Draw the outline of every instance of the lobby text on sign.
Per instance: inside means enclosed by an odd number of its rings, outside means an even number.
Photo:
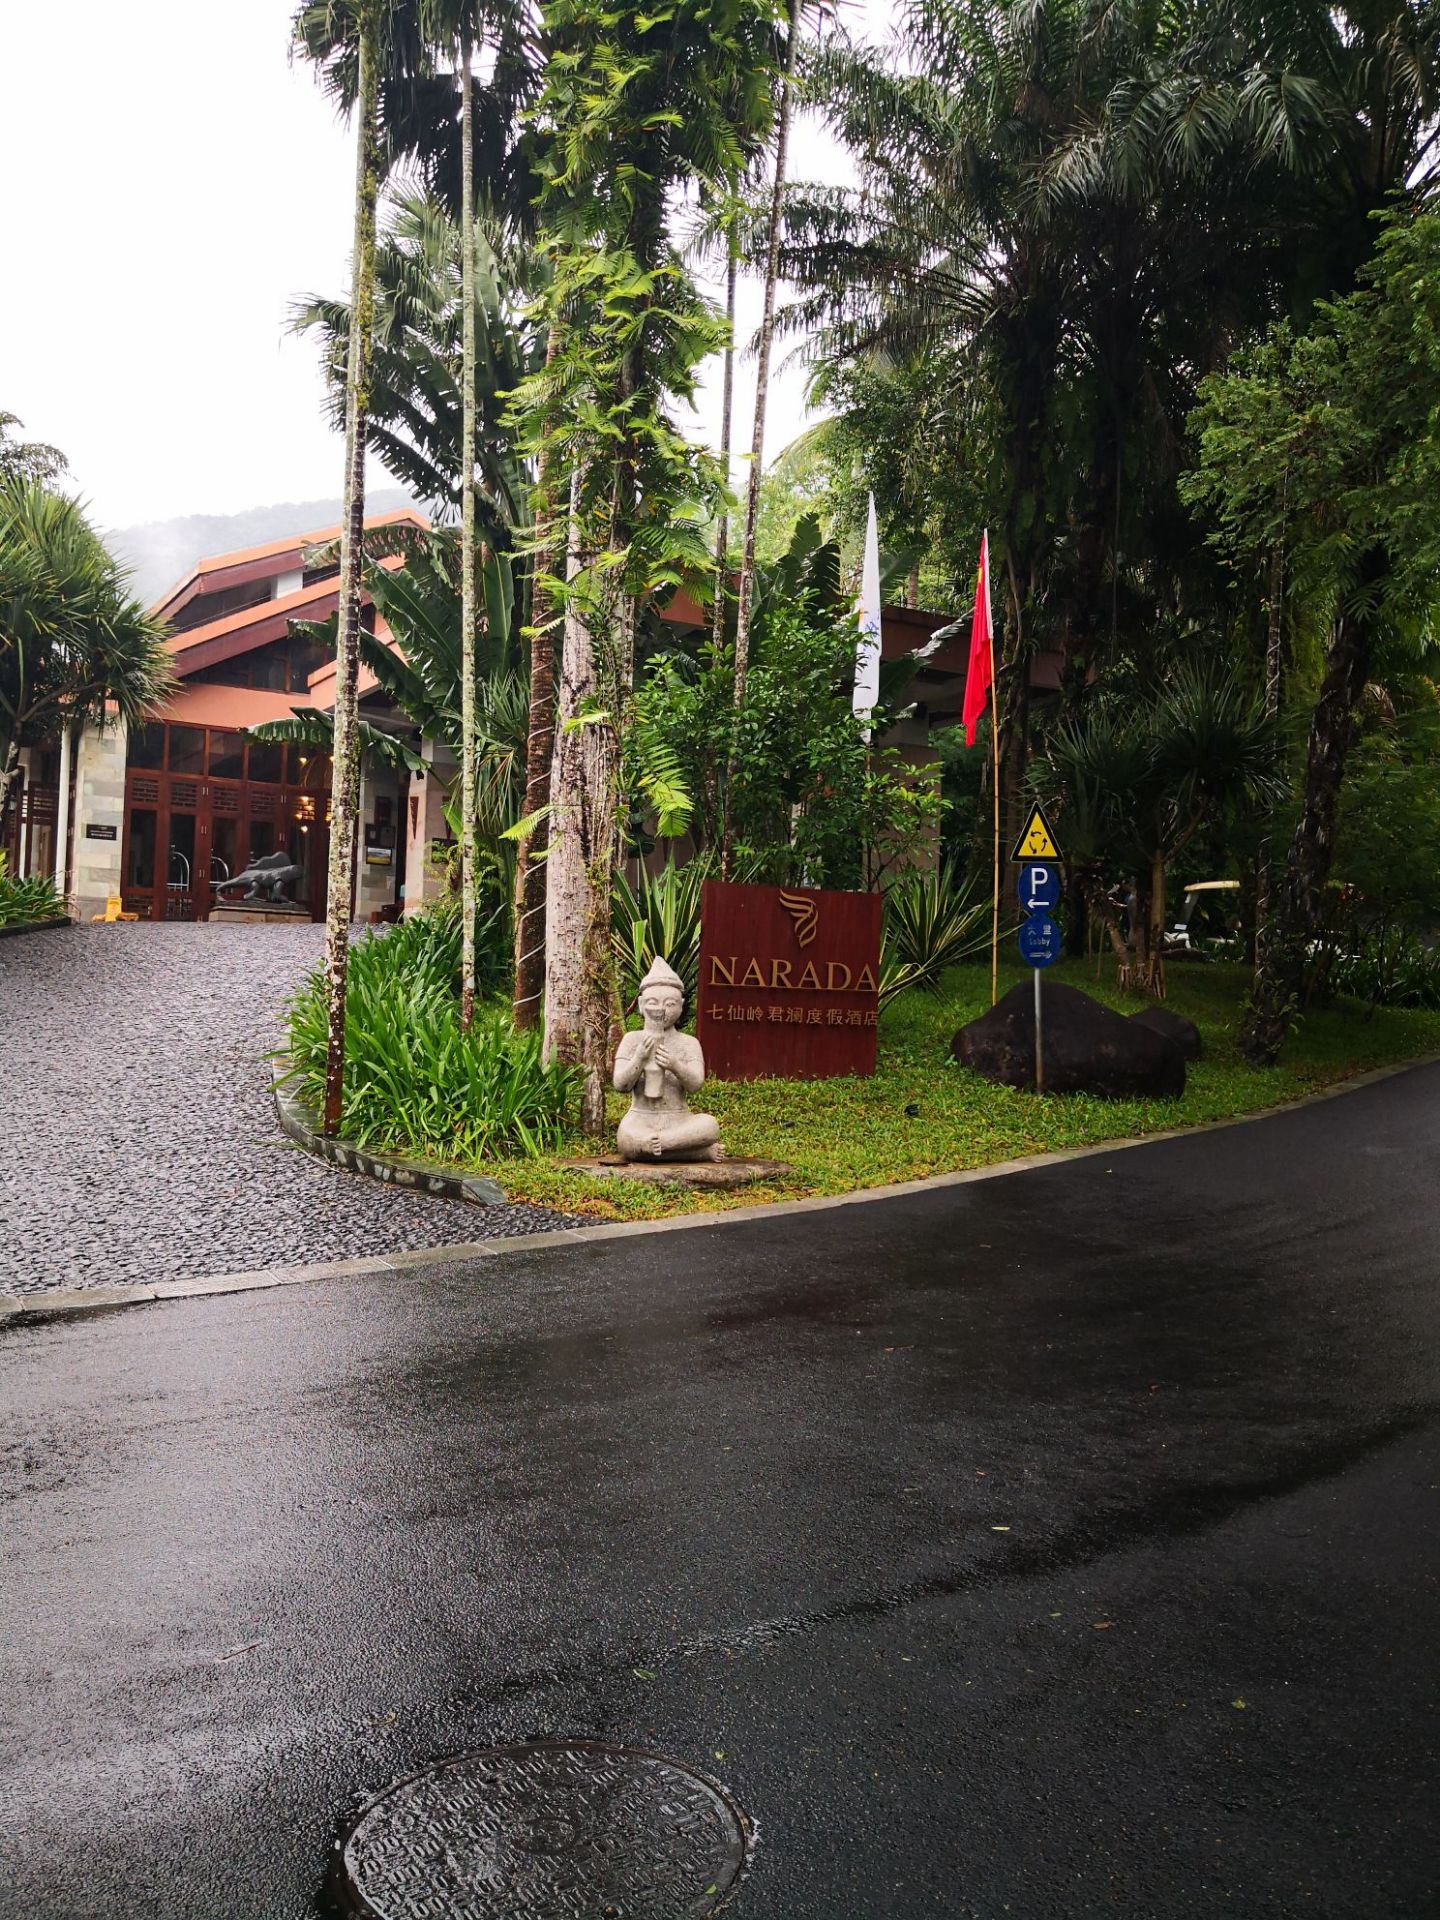
[[[709,1077],[725,1079],[830,1077],[873,1074],[876,1056],[882,902],[879,895],[709,882],[704,886],[696,1025]]]

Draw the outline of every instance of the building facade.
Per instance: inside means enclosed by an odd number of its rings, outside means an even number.
[[[250,740],[246,730],[304,709],[333,706],[334,665],[327,648],[304,629],[328,619],[338,605],[337,527],[202,561],[152,609],[172,629],[167,643],[179,685],[169,704],[144,726],[129,731],[116,719],[22,753],[20,782],[0,835],[14,872],[52,874],[77,919],[103,913],[112,900],[144,921],[204,920],[215,902],[215,887],[263,856],[283,851],[303,871],[292,896],[323,921],[329,851],[329,758],[314,748]],[[385,919],[440,889],[436,841],[445,839],[443,806],[410,805],[408,776],[367,768],[362,785],[355,910],[360,920]],[[417,511],[371,518],[366,528],[428,524]],[[405,717],[381,712],[366,717],[407,732]],[[362,619],[381,638],[388,637],[367,601]],[[374,695],[374,682],[362,674],[362,694]]]
[[[291,897],[324,920],[329,852],[330,759],[314,747],[256,742],[247,730],[305,709],[333,710],[335,669],[330,649],[307,630],[334,614],[338,601],[337,528],[328,528],[202,561],[152,609],[170,628],[168,644],[179,686],[163,712],[129,733],[118,721],[24,751],[17,791],[0,827],[0,845],[16,873],[51,873],[77,919],[104,913],[112,901],[145,922],[205,920],[216,899],[215,887],[266,855],[282,852],[303,871]],[[421,739],[406,715],[389,708],[373,676],[361,668],[360,709],[371,724],[402,736],[425,768],[414,774],[368,765],[363,769],[353,911],[359,921],[394,919],[446,890],[452,839],[444,810],[457,770],[448,748]],[[959,632],[930,649],[908,689],[911,711],[886,738],[919,768],[934,762],[931,730],[958,721],[968,656],[968,635]],[[890,660],[924,649],[949,616],[889,605],[882,613],[882,655]],[[683,590],[665,608],[666,620],[703,638],[709,613]],[[367,528],[429,525],[422,514],[408,510],[367,520]],[[1042,654],[1031,663],[1032,688],[1053,686],[1054,665]],[[362,619],[383,642],[390,634],[367,599]]]

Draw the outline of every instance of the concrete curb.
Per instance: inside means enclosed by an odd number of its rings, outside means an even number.
[[[1440,1062],[1440,1053],[1431,1053],[1399,1063],[1372,1069],[1300,1098],[1236,1117],[1021,1158],[887,1186],[858,1189],[845,1194],[694,1213],[657,1221],[621,1222],[438,1246],[395,1254],[265,1269],[204,1279],[163,1282],[153,1286],[54,1290],[32,1295],[0,1294],[0,1329],[167,1300],[234,1293],[370,1275],[396,1276],[424,1266],[659,1233],[726,1227],[733,1224],[899,1198],[999,1178],[1026,1171],[1263,1121],[1280,1114],[1294,1112]]]
[[[350,1173],[367,1176],[380,1182],[481,1206],[508,1204],[507,1195],[497,1182],[485,1176],[468,1175],[427,1162],[357,1147],[326,1136],[318,1130],[316,1114],[285,1089],[278,1074],[271,1088],[280,1129],[308,1153]]]
[[[0,926],[0,939],[11,938],[74,926],[76,924],[68,915],[42,921]]]

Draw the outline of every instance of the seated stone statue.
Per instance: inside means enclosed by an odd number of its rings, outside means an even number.
[[[638,1000],[644,1028],[627,1033],[619,1045],[612,1077],[616,1090],[632,1092],[630,1109],[620,1122],[616,1140],[621,1155],[628,1160],[719,1161],[718,1123],[711,1115],[689,1112],[686,1095],[696,1092],[704,1081],[703,1053],[698,1039],[675,1030],[684,1004],[683,982],[664,959],[658,957],[641,983]]]

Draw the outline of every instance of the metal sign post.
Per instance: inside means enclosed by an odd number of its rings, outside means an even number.
[[[1042,969],[1037,967],[1033,972],[1035,1044],[1035,1089],[1037,1093],[1044,1093],[1042,1031]]]
[[[1036,806],[1011,856],[1021,863],[1017,887],[1019,902],[1027,917],[1019,929],[1018,943],[1022,960],[1034,970],[1035,1092],[1044,1092],[1042,971],[1060,957],[1061,929],[1050,913],[1060,898],[1059,848],[1041,809]]]

